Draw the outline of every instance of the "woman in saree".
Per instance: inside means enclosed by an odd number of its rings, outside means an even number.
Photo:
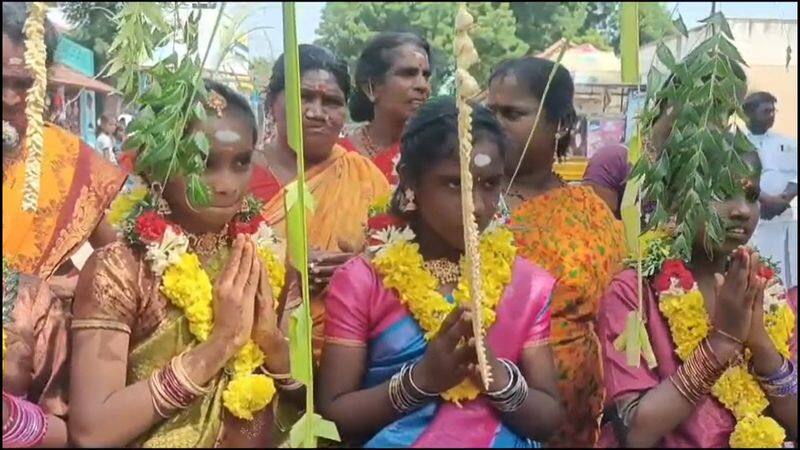
[[[325,342],[319,376],[317,403],[321,413],[335,422],[343,438],[351,444],[372,447],[535,447],[555,430],[564,418],[555,383],[554,365],[549,345],[549,300],[555,280],[541,268],[515,256],[512,233],[499,226],[489,226],[497,206],[503,174],[503,154],[507,146],[500,126],[486,109],[477,105],[473,114],[474,155],[471,170],[473,174],[476,218],[483,235],[481,246],[484,286],[495,285],[483,306],[488,329],[485,342],[493,379],[487,390],[480,387],[470,313],[465,308],[465,281],[460,279],[459,261],[464,253],[456,107],[452,98],[441,98],[424,105],[409,124],[402,138],[399,188],[395,191],[391,214],[371,218],[371,251],[347,263],[334,274],[326,300]]]
[[[27,15],[27,4],[23,2],[3,2],[3,9],[3,224],[3,255],[16,270],[45,279],[59,296],[71,297],[77,280],[77,275],[69,262],[70,257],[88,240],[96,247],[112,242],[116,237],[112,229],[103,219],[105,211],[123,184],[125,175],[77,137],[53,124],[46,123],[44,127],[38,208],[32,212],[22,210],[26,163],[29,152],[25,137],[27,128],[26,106],[27,90],[33,83],[33,76],[25,64],[25,37],[23,29]],[[45,29],[47,57],[46,66],[50,66],[58,38],[50,23],[46,20]]]
[[[58,447],[67,447],[68,441],[65,419],[67,411],[67,332],[69,307],[66,302],[55,297],[45,283],[33,277],[20,274],[11,268],[4,258],[3,263],[3,448]]]
[[[510,228],[514,231],[520,255],[543,267],[558,280],[553,296],[552,306],[551,343],[556,361],[558,383],[568,419],[549,442],[550,446],[592,447],[596,441],[603,398],[599,348],[593,325],[600,296],[621,265],[625,246],[621,225],[592,187],[580,185],[567,185],[553,170],[554,159],[565,154],[570,138],[570,131],[576,116],[573,104],[574,85],[568,71],[559,64],[544,100],[543,95],[554,62],[539,58],[526,57],[508,61],[497,67],[490,78],[487,106],[494,111],[513,143],[506,159],[506,171],[512,178],[512,184],[504,200],[510,213]],[[539,108],[543,108],[539,122],[531,138],[533,125]]]
[[[371,159],[393,186],[398,182],[396,166],[399,159],[400,136],[407,121],[430,96],[431,54],[429,43],[413,33],[383,32],[370,40],[358,59],[355,76],[356,90],[350,100],[350,116],[353,121],[368,123],[355,129],[339,143],[349,151],[355,151]]]
[[[346,150],[336,143],[345,121],[350,82],[346,65],[326,49],[311,45],[300,45],[299,50],[306,184],[314,199],[315,207],[307,222],[309,240],[312,289],[315,294],[320,293],[327,284],[332,273],[364,246],[364,228],[370,206],[381,196],[388,196],[390,188],[382,174],[366,157]],[[275,64],[271,81],[268,87],[269,108],[276,121],[277,137],[274,142],[266,147],[264,166],[256,166],[251,190],[265,202],[264,215],[279,235],[286,236],[285,187],[294,181],[297,175],[296,153],[288,145],[284,92],[286,83],[284,76],[284,59],[282,55]],[[312,314],[315,326],[314,348],[317,356],[321,345],[324,304],[318,297],[312,304]]]
[[[652,367],[642,362],[637,367],[630,365],[624,353],[615,348],[614,341],[623,333],[629,313],[639,310],[639,280],[635,269],[624,270],[615,277],[601,302],[598,325],[603,351],[607,408],[600,443],[604,447],[665,447],[669,448],[780,447],[787,441],[797,441],[796,323],[792,306],[774,272],[757,253],[744,247],[753,233],[759,217],[758,191],[760,166],[757,154],[753,151],[744,157],[753,172],[742,180],[744,191],[714,203],[713,207],[726,225],[722,242],[707,250],[704,226],[699,226],[690,260],[671,252],[671,235],[667,232],[651,235],[658,246],[646,246],[665,250],[658,260],[656,273],[643,279],[642,306],[647,332],[657,364]],[[681,330],[697,330],[696,346],[688,346]],[[752,355],[749,364],[735,367],[746,350]],[[689,303],[691,292],[699,293],[696,310]],[[667,307],[671,302],[681,302],[677,309]],[[740,415],[738,408],[747,408],[747,414]]]
[[[224,447],[263,447],[271,445],[273,378],[278,388],[290,388],[287,344],[276,322],[283,308],[273,306],[282,273],[280,257],[263,244],[272,242],[272,234],[259,214],[260,206],[246,195],[251,173],[251,160],[256,138],[256,122],[246,99],[221,84],[206,81],[208,96],[206,121],[191,120],[186,133],[204,132],[210,143],[210,153],[201,178],[212,194],[210,205],[202,207],[188,203],[186,178],[181,174],[170,177],[163,186],[151,184],[152,191],[135,194],[111,208],[126,238],[98,250],[87,262],[79,281],[73,312],[69,427],[72,439],[77,446]],[[268,265],[267,251],[277,263]],[[163,188],[163,199],[154,194]],[[142,173],[148,181],[152,174]]]

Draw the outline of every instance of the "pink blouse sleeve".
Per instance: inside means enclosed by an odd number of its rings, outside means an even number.
[[[325,300],[326,315],[325,320],[325,341],[336,344],[363,347],[367,344],[370,324],[369,315],[370,303],[373,295],[372,290],[375,283],[374,273],[366,260],[361,257],[352,260],[344,265],[335,273],[330,282],[327,296]]]
[[[547,344],[549,343],[550,333],[551,306],[552,294],[552,289],[547,294],[546,301],[542,301],[540,309],[536,312],[536,316],[529,330],[526,338],[524,342],[524,347],[527,348]]]
[[[625,271],[614,278],[600,302],[600,307],[598,317],[598,334],[602,348],[604,377],[607,401],[614,400],[625,394],[645,391],[659,384],[660,378],[656,372],[648,368],[646,363],[641,361],[639,368],[627,365],[626,354],[615,349],[613,343],[624,331],[628,314],[637,309],[638,300],[636,275],[634,271]],[[655,336],[651,336],[651,342]]]

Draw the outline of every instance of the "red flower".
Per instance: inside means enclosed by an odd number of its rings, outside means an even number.
[[[657,292],[661,292],[669,290],[671,286],[670,278],[667,274],[662,272],[655,279],[653,283],[653,287],[655,288]]]
[[[230,224],[229,230],[229,234],[231,238],[235,238],[240,234],[251,234],[250,228],[250,224],[246,222],[243,222],[235,220]]]
[[[773,269],[767,266],[762,265],[761,267],[760,265],[758,272],[758,276],[762,277],[766,280],[770,280],[774,277],[774,273]]]
[[[136,231],[142,241],[149,242],[155,242],[161,240],[167,227],[167,223],[163,218],[153,211],[147,211],[138,217],[135,226]]]
[[[670,289],[672,279],[678,279],[680,284],[681,288],[687,291],[693,288],[695,281],[691,273],[686,267],[682,261],[676,259],[672,259],[664,262],[662,266],[662,271],[656,278],[653,284],[655,289],[659,292],[665,291]]]
[[[245,234],[249,235],[257,232],[259,228],[261,223],[265,222],[265,218],[259,214],[255,216],[249,222],[245,222],[234,220],[231,224],[229,228],[229,234],[231,238],[234,238],[240,234]]]
[[[371,232],[380,231],[388,228],[393,226],[397,228],[401,228],[405,226],[406,222],[402,219],[394,215],[390,214],[382,214],[373,217],[369,219],[367,223],[367,227]]]

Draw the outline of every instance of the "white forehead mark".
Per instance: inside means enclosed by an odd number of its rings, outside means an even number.
[[[233,143],[241,141],[241,136],[236,132],[229,130],[217,130],[214,135],[217,140],[224,143]]]
[[[473,161],[475,166],[481,168],[487,166],[491,164],[492,160],[490,156],[482,153],[480,153],[475,156]]]

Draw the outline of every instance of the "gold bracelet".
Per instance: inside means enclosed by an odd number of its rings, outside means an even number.
[[[76,319],[71,322],[70,327],[71,330],[93,329],[102,329],[106,330],[119,331],[131,335],[131,328],[126,324],[116,321],[101,319]]]
[[[676,380],[676,378],[680,378],[678,375],[680,368],[673,375],[669,377],[669,380],[683,397],[690,403],[694,406],[696,403],[687,393],[680,380]]]
[[[294,391],[298,390],[304,386],[302,382],[297,381],[293,381],[295,382],[288,384],[276,383],[276,387],[284,391]]]
[[[738,345],[743,347],[745,344],[743,341],[736,337],[718,328],[714,328],[714,332],[715,331],[722,336],[735,343]]]
[[[167,419],[171,416],[168,414],[163,412],[162,407],[162,403],[167,403],[162,392],[160,388],[160,382],[158,379],[159,371],[154,371],[150,377],[148,381],[148,385],[151,395],[152,402],[154,409],[159,416],[164,419]]]
[[[269,372],[263,365],[259,367],[259,369],[263,374],[271,378],[276,381],[280,381],[289,380],[292,378],[291,373],[279,374],[274,374],[270,372]]]
[[[205,387],[200,386],[191,379],[185,369],[182,363],[182,359],[185,353],[182,353],[172,359],[170,363],[175,374],[181,384],[191,393],[196,396],[204,396],[209,394],[212,389],[212,383],[210,383]]]

